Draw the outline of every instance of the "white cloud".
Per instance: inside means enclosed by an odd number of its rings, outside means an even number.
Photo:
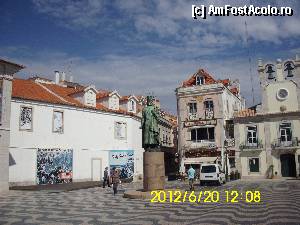
[[[207,20],[193,20],[191,14],[191,4],[197,4],[198,5],[203,4],[207,6],[211,4],[222,6],[224,2],[216,0],[195,1],[169,0],[115,0],[108,3],[102,0],[85,0],[81,1],[63,0],[32,0],[38,12],[49,15],[57,20],[60,24],[73,29],[78,29],[82,32],[88,31],[88,36],[100,36],[112,32],[127,45],[135,47],[139,46],[141,49],[148,48],[143,54],[148,54],[153,51],[157,55],[172,58],[187,58],[191,59],[209,55],[222,53],[227,54],[233,46],[237,48],[244,48],[246,39],[245,22],[247,20],[248,28],[248,33],[252,44],[261,42],[275,44],[280,44],[286,39],[299,37],[300,33],[300,19],[296,9],[300,7],[300,3],[296,1],[290,1],[285,4],[279,1],[272,1],[272,5],[283,6],[292,6],[295,12],[295,16],[289,17],[208,17]],[[230,0],[225,3],[234,6],[240,6],[251,3],[258,6],[270,4],[268,1]]]
[[[31,0],[34,4],[36,9],[41,13],[47,14],[57,19],[60,23],[65,25],[71,28],[90,27],[94,27],[100,24],[98,18],[101,14],[103,6],[103,2],[100,0],[84,0],[80,1],[64,0]]]
[[[273,5],[286,6],[291,5],[296,15],[289,17],[210,17],[206,20],[193,20],[191,14],[191,4],[224,5],[223,1],[216,0],[194,1],[170,0],[113,0],[109,2],[93,0],[76,1],[66,0],[32,0],[38,12],[48,16],[63,25],[73,29],[78,29],[82,32],[88,31],[90,35],[98,35],[101,43],[101,32],[107,32],[107,28],[122,40],[130,52],[121,55],[117,55],[112,48],[111,55],[102,55],[98,58],[88,59],[81,57],[74,57],[63,53],[41,54],[37,56],[31,56],[20,61],[28,66],[31,71],[52,76],[54,70],[66,67],[71,58],[73,62],[72,71],[76,80],[87,84],[94,83],[100,88],[118,89],[123,94],[145,94],[152,91],[164,100],[163,104],[168,106],[174,112],[176,107],[174,90],[179,84],[200,67],[204,67],[218,78],[240,78],[244,95],[251,101],[251,93],[248,58],[245,46],[245,20],[248,25],[248,31],[251,42],[257,49],[258,55],[266,56],[270,53],[260,52],[259,46],[262,42],[274,47],[283,45],[285,40],[299,38],[300,32],[300,20],[298,10],[300,5],[299,1],[271,1]],[[255,80],[254,84],[257,102],[260,94],[256,70],[256,63],[257,57],[254,53],[252,69]],[[234,6],[249,4],[250,0],[231,0],[225,2]],[[255,5],[266,5],[269,1],[250,1]],[[281,53],[285,57],[286,53],[278,52],[269,57],[277,57]],[[130,48],[141,49],[138,55]]]

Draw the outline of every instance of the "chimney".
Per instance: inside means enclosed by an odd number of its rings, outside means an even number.
[[[263,63],[261,58],[259,58],[258,61],[258,65],[259,67],[263,66]]]
[[[73,82],[74,78],[73,80],[73,76],[70,76],[69,79],[70,82]]]
[[[66,80],[66,76],[65,72],[62,72],[61,75],[61,81],[65,81]]]
[[[55,75],[55,84],[59,84],[60,79],[60,75],[59,71],[54,71]]]

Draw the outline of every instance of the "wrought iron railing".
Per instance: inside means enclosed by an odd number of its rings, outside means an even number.
[[[235,145],[235,139],[233,138],[227,138],[226,140],[225,138],[224,145],[226,147],[234,147]]]
[[[294,137],[289,141],[282,141],[281,138],[279,138],[273,141],[273,143],[271,145],[273,149],[280,148],[284,148],[295,147],[299,146],[299,142],[298,137]]]
[[[241,144],[240,143],[240,147],[239,145],[240,150],[251,150],[262,149],[263,147],[262,141],[260,140],[258,140],[257,143],[251,143],[245,142]]]
[[[190,121],[194,121],[199,119],[199,115],[198,117],[197,113],[189,113],[188,118]]]

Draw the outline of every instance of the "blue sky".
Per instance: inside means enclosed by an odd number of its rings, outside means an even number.
[[[171,112],[176,112],[176,102],[174,90],[186,79],[200,68],[204,68],[217,78],[224,78],[239,79],[241,83],[242,93],[246,98],[248,105],[252,104],[248,57],[244,22],[247,21],[248,26],[250,54],[253,62],[251,66],[254,78],[255,98],[257,104],[260,100],[260,94],[256,70],[257,59],[261,58],[265,61],[290,58],[294,58],[296,53],[300,53],[300,44],[299,40],[300,32],[300,4],[298,0],[274,1],[235,0],[221,1],[215,0],[195,1],[173,0],[30,0],[0,1],[1,14],[0,27],[0,57],[24,64],[27,68],[18,74],[19,77],[28,77],[34,75],[39,75],[54,79],[54,70],[64,71],[74,76],[75,81],[85,84],[95,84],[98,89],[117,89],[121,95],[153,93],[161,99],[162,107]],[[205,20],[193,20],[191,14],[192,4],[209,6],[210,4],[221,5],[221,3],[237,6],[251,3],[255,5],[289,6],[293,8],[295,14],[290,17],[210,17]]]

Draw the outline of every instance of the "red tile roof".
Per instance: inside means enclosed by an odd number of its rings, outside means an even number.
[[[15,98],[36,101],[50,103],[55,104],[75,106],[76,107],[93,109],[102,111],[134,116],[136,117],[136,115],[132,113],[129,113],[123,110],[112,110],[107,108],[100,103],[96,103],[96,107],[90,107],[83,104],[74,98],[73,99],[70,95],[78,91],[76,88],[65,87],[54,84],[39,83],[32,80],[17,79],[13,79],[12,93],[12,97]]]
[[[224,86],[228,86],[230,84],[230,80],[229,79],[225,79],[223,80],[219,80],[219,82],[223,83]]]
[[[131,96],[122,96],[120,99],[120,101],[128,101],[130,97]]]
[[[236,113],[235,112],[235,117],[248,117],[255,116],[256,114],[254,110],[248,109],[244,109],[240,111]]]
[[[204,77],[205,79],[205,84],[212,84],[217,83],[215,79],[207,72],[203,69],[199,69],[196,73],[192,75],[189,79],[183,82],[182,87],[187,87],[194,86],[196,83],[196,77],[199,76],[199,75]]]
[[[98,94],[96,95],[96,99],[100,99],[108,97],[111,92],[112,91],[98,90]]]
[[[42,84],[38,84],[31,80],[14,79],[13,81],[12,92],[12,97],[14,98],[18,98],[37,101],[46,102],[57,104],[66,104],[66,101],[65,101],[60,98],[49,92],[44,88]]]
[[[196,85],[196,77],[199,76],[203,76],[205,80],[204,86],[205,85],[213,84],[217,83],[221,83],[228,88],[230,88],[230,89],[229,90],[235,95],[237,95],[239,93],[237,88],[235,87],[231,88],[228,86],[230,86],[230,79],[216,80],[213,77],[213,76],[203,69],[200,69],[188,79],[183,82],[182,87],[190,87]]]
[[[139,98],[133,95],[126,95],[128,96],[123,96],[120,98],[120,102],[127,101],[131,98],[133,98],[137,101],[139,102]]]

